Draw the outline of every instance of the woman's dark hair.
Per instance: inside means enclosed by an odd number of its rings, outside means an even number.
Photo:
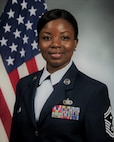
[[[61,9],[53,9],[49,11],[48,11],[42,15],[42,16],[39,20],[37,26],[38,39],[39,41],[39,34],[43,27],[49,22],[53,20],[60,19],[60,18],[66,20],[67,21],[73,26],[75,34],[74,37],[76,40],[78,36],[78,25],[76,20],[73,15],[69,12],[65,10]]]

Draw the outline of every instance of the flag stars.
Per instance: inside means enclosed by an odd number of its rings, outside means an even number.
[[[17,4],[18,3],[17,0],[12,0],[12,4],[16,4],[15,3]]]
[[[35,17],[37,9],[34,9],[33,5],[30,10],[29,8],[30,16],[34,15]]]
[[[28,19],[28,21],[25,25],[28,31],[29,29],[32,30],[32,27],[33,23],[31,23]]]
[[[8,32],[10,32],[11,27],[10,24],[9,26],[7,22],[6,25],[2,27],[5,29],[5,33]]]
[[[38,48],[38,43],[34,40],[32,44],[31,42],[31,44],[33,48],[32,47],[33,50]]]
[[[22,48],[21,52],[20,50],[21,57],[25,57],[25,50]]]
[[[27,9],[27,2],[24,1],[26,0],[23,0],[22,4],[21,2],[22,10],[24,9]]]
[[[17,51],[17,44],[16,46],[13,42],[11,46],[8,47],[11,48],[11,52]]]
[[[39,19],[39,15],[42,15],[46,10],[43,9],[46,7],[43,0],[32,0],[30,1],[32,2],[28,3],[29,0],[11,0],[10,7],[5,10],[4,13],[5,19],[0,19],[0,24],[2,24],[2,27],[0,31],[1,34],[0,39],[0,45],[1,49],[0,54],[1,54],[4,65],[5,68],[8,73],[11,72],[22,65],[25,61],[25,64],[27,60],[29,60],[39,53],[38,50],[37,34],[37,30],[34,21]],[[30,48],[27,47],[30,46]],[[38,10],[39,8],[39,12]]]
[[[2,40],[0,40],[1,44],[2,47],[4,45],[7,46],[7,42],[8,40],[3,37],[2,36]]]
[[[38,30],[34,30],[35,36],[37,37],[38,36],[37,31]]]
[[[29,36],[28,38],[25,34],[23,38],[23,43],[26,44],[28,43]]]
[[[14,63],[13,63],[15,59],[13,57],[12,59],[10,55],[8,59],[5,60],[8,62],[8,67],[10,65],[14,65]]]
[[[23,23],[22,24],[25,22],[24,21],[24,16],[23,18],[20,14],[18,19],[17,17],[18,23],[19,24]]]
[[[9,15],[9,19],[11,18],[15,18],[14,17],[15,12],[13,11],[12,10],[11,8],[9,12],[6,13]]]
[[[47,8],[47,4],[45,3],[43,3],[45,11]]]
[[[15,35],[15,38],[20,37],[20,35],[21,31],[17,31],[19,30],[17,28],[15,32],[12,33]]]

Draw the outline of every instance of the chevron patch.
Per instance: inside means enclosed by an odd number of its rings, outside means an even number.
[[[108,133],[110,137],[114,138],[114,129],[113,120],[112,109],[110,105],[108,109],[104,114],[104,118],[105,124],[106,133]]]

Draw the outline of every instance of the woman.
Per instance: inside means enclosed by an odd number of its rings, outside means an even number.
[[[77,23],[75,19],[72,14],[65,10],[58,9],[54,9],[45,13],[41,18],[38,23],[37,29],[38,33],[38,41],[39,45],[42,55],[46,61],[46,67],[42,70],[25,77],[20,80],[17,85],[16,96],[16,101],[15,105],[11,131],[10,142],[75,142],[113,142],[114,132],[112,121],[112,116],[110,102],[106,85],[87,76],[78,70],[72,60],[72,55],[76,48],[78,41],[78,28]],[[49,76],[50,79],[45,79]]]

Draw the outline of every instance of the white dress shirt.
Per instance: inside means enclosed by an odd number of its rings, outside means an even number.
[[[67,71],[70,67],[72,63],[72,60],[71,60],[68,65],[61,69],[51,74],[47,71],[46,67],[44,68],[43,73],[40,79],[39,84],[41,86],[37,87],[35,97],[34,103],[35,115],[36,120],[39,120],[39,117],[42,109],[46,101],[52,92],[54,90],[53,85],[57,84],[62,78]],[[44,80],[49,76],[50,76],[50,80]]]

